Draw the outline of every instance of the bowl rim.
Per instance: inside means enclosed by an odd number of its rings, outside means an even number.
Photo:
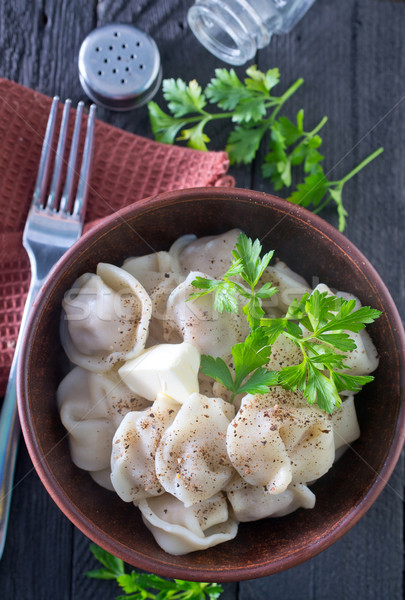
[[[199,581],[216,581],[221,582],[240,581],[270,575],[295,566],[315,556],[338,540],[357,523],[375,501],[387,483],[400,456],[405,439],[405,334],[401,318],[389,291],[374,267],[361,251],[345,236],[319,216],[300,206],[291,203],[268,193],[240,188],[201,187],[169,191],[143,199],[99,220],[69,249],[52,269],[32,306],[18,362],[17,385],[17,398],[20,422],[27,447],[35,468],[44,486],[62,512],[90,539],[130,564],[147,571],[157,572],[164,576]],[[361,269],[374,292],[382,299],[397,346],[402,393],[394,435],[384,463],[374,482],[347,515],[335,523],[326,533],[306,546],[276,561],[269,561],[223,570],[171,565],[139,554],[112,538],[93,523],[89,523],[87,518],[76,506],[72,505],[50,470],[42,454],[36,437],[29,409],[27,390],[30,341],[33,337],[42,311],[59,277],[58,273],[66,268],[80,249],[87,249],[100,238],[129,218],[136,218],[138,213],[152,212],[168,205],[222,197],[229,199],[230,194],[237,201],[262,205],[275,208],[287,217],[291,215],[324,236],[344,253],[348,259]]]

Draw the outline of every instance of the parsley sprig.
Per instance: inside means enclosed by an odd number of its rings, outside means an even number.
[[[102,568],[96,569],[86,573],[87,577],[109,580],[115,580],[126,594],[117,596],[115,600],[215,600],[219,598],[223,591],[222,587],[215,583],[207,583],[193,582],[176,579],[168,580],[150,573],[141,573],[134,571],[126,573],[123,561],[94,544],[90,544],[90,549],[95,558],[102,564]]]
[[[232,251],[233,259],[231,266],[223,276],[223,280],[213,280],[206,278],[198,277],[192,282],[193,286],[203,290],[192,294],[187,300],[199,298],[213,292],[215,293],[214,308],[220,312],[227,311],[237,313],[239,309],[238,295],[248,300],[242,309],[252,330],[259,326],[261,317],[265,314],[261,306],[261,300],[270,297],[278,291],[269,282],[261,286],[259,290],[255,289],[259,281],[273,256],[274,252],[269,252],[260,258],[262,247],[259,240],[253,241],[244,234],[239,234],[235,249]],[[249,286],[247,287],[230,278],[239,276]]]
[[[357,333],[380,316],[381,312],[369,307],[356,308],[356,302],[315,290],[311,295],[304,294],[301,300],[294,299],[283,318],[263,318],[264,312],[260,304],[261,299],[273,295],[277,290],[269,282],[256,291],[256,287],[274,252],[270,252],[260,258],[262,248],[259,240],[253,241],[242,233],[238,238],[233,255],[233,263],[221,282],[198,277],[191,283],[204,291],[191,294],[191,299],[215,292],[215,306],[218,311],[238,312],[239,295],[249,299],[243,309],[252,330],[244,342],[234,345],[231,349],[233,361],[233,371],[228,367],[224,360],[205,355],[201,357],[201,371],[219,382],[232,392],[231,402],[238,393],[267,393],[270,386],[279,385],[289,390],[300,390],[309,404],[317,403],[318,407],[330,413],[341,405],[340,393],[344,391],[359,391],[363,385],[373,380],[373,376],[359,376],[342,373],[347,367],[344,362],[347,357],[346,353],[356,349],[356,344],[348,332]],[[281,334],[286,337],[302,350],[302,362],[297,365],[284,367],[279,371],[270,371],[264,366],[269,362],[272,346]],[[229,278],[237,274],[250,286],[248,290]]]
[[[361,386],[373,380],[373,376],[362,376],[346,374],[339,372],[345,368],[344,360],[347,352],[356,349],[356,344],[347,331],[358,333],[368,324],[373,322],[381,314],[378,310],[366,307],[355,310],[356,300],[347,300],[316,290],[310,295],[305,294],[300,301],[294,300],[289,307],[285,317],[281,319],[264,318],[260,321],[269,336],[269,341],[273,344],[280,335],[286,336],[300,348],[303,358],[301,364],[282,368],[278,376],[278,383],[288,390],[301,390],[309,404],[317,403],[319,407],[329,413],[342,404],[339,393],[345,390],[356,392],[360,390]]]
[[[163,94],[168,106],[169,113],[164,112],[155,102],[148,102],[148,108],[152,130],[157,140],[164,143],[172,144],[177,140],[186,142],[189,147],[205,151],[210,140],[206,132],[207,126],[218,119],[225,119],[233,124],[225,148],[232,164],[248,164],[253,161],[262,143],[268,145],[261,171],[264,178],[270,178],[275,190],[292,187],[292,168],[300,168],[305,180],[286,199],[318,212],[331,202],[335,202],[339,217],[339,230],[343,231],[346,224],[347,211],[343,205],[342,192],[344,184],[382,152],[382,147],[372,153],[348,174],[339,180],[329,180],[321,164],[325,158],[318,150],[322,143],[319,132],[328,120],[325,116],[310,132],[304,130],[304,110],[298,110],[295,123],[286,117],[278,115],[287,101],[303,83],[303,79],[298,79],[282,95],[274,95],[273,91],[281,79],[277,67],[263,72],[254,65],[245,70],[247,76],[242,82],[233,69],[219,68],[204,90],[195,79],[187,83],[180,79],[165,79],[162,84]],[[216,106],[216,112],[210,112],[207,107],[209,103]]]
[[[221,383],[232,392],[231,403],[237,394],[245,393],[260,394],[267,393],[269,386],[278,384],[278,373],[276,372],[267,370],[264,366],[268,361],[271,350],[268,341],[268,337],[263,328],[258,328],[251,332],[243,343],[239,343],[233,346],[231,350],[234,363],[234,375],[228,367],[223,359],[204,355],[201,356],[201,371]]]

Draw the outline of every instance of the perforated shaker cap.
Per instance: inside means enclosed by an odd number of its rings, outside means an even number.
[[[124,111],[139,107],[151,99],[156,92],[160,84],[162,75],[159,51],[155,42],[149,35],[134,26],[126,24],[110,24],[93,30],[85,39],[80,48],[78,64],[80,81],[85,92],[94,102],[111,110]]]

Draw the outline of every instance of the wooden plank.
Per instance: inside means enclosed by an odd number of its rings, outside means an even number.
[[[33,468],[25,446],[22,441],[18,458],[6,545],[0,565],[0,581],[1,597],[6,600],[18,597],[22,600],[30,600],[34,598],[57,598],[61,600],[69,600],[71,583],[71,554],[73,526],[57,507],[46,491]]]

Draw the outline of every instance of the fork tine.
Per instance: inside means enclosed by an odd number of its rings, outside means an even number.
[[[67,133],[70,111],[71,103],[71,99],[66,99],[64,106],[61,125],[55,157],[55,161],[51,184],[47,202],[46,208],[53,210],[57,209],[59,195],[62,179],[62,170],[64,162],[64,157],[66,146]]]
[[[72,214],[78,217],[81,222],[84,218],[85,207],[88,193],[89,181],[89,174],[92,160],[94,131],[95,125],[95,112],[96,108],[93,103],[90,107],[85,141],[83,153],[83,159],[79,178],[79,182],[76,197]]]
[[[40,162],[33,195],[33,203],[36,207],[43,206],[46,194],[46,187],[50,168],[51,150],[51,146],[54,135],[56,121],[58,108],[59,97],[55,96],[53,99],[51,108],[48,120],[44,139],[42,147]]]
[[[77,162],[79,146],[81,124],[84,102],[80,101],[77,106],[76,116],[73,135],[68,164],[65,184],[60,204],[60,212],[69,212],[72,203]]]

